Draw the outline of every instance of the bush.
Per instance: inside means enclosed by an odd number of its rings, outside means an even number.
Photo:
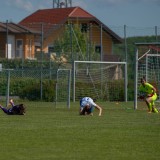
[[[10,81],[10,96],[17,96],[22,99],[26,99],[31,101],[35,101],[40,100],[47,101],[45,102],[53,101],[55,96],[55,81],[46,79],[47,80],[43,80],[42,85],[42,99],[41,98],[41,86],[40,79],[26,78],[20,77],[22,78],[12,78]],[[6,96],[7,86],[7,80],[3,78],[3,80],[1,77],[0,82],[0,95],[2,96]]]
[[[49,80],[45,80],[44,82],[43,80],[42,87],[42,100],[41,98],[41,85],[40,81],[37,81],[29,85],[26,85],[21,91],[20,98],[25,99],[29,99],[27,100],[34,101],[41,100],[48,102],[52,102],[54,100],[55,92],[54,81]]]

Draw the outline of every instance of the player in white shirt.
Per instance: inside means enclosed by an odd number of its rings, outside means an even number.
[[[91,115],[92,117],[94,108],[98,109],[99,111],[99,116],[101,116],[102,112],[102,108],[98,105],[96,104],[92,98],[88,97],[85,97],[81,99],[80,102],[80,112],[79,110],[80,115]]]

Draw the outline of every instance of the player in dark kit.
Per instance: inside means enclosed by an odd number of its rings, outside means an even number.
[[[13,98],[12,100],[11,98],[10,103],[12,107],[8,109],[7,109],[0,105],[0,107],[3,111],[5,113],[8,115],[25,115],[26,110],[24,104],[22,104],[14,105]]]

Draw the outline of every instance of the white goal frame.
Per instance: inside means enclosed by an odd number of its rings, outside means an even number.
[[[136,49],[135,57],[135,61],[134,62],[135,66],[134,77],[135,75],[134,80],[134,107],[135,111],[137,109],[137,105],[138,91],[138,77],[139,79],[138,74],[138,61],[142,58],[146,56],[146,57],[153,56],[160,56],[160,54],[149,54],[149,53],[151,50],[152,49],[156,50],[156,49],[157,48],[151,46],[159,46],[160,46],[160,42],[151,42],[147,43],[135,43]],[[149,47],[148,51],[145,52],[147,53],[144,53],[140,58],[139,55],[139,46],[150,46],[152,47]],[[147,77],[147,68],[146,70],[146,79]],[[158,51],[159,53],[159,49],[157,49],[157,53]],[[146,65],[147,67],[147,62]]]
[[[115,64],[120,65],[122,65],[120,64],[124,65],[125,70],[124,73],[125,71],[124,76],[124,92],[125,102],[127,102],[127,82],[128,84],[127,76],[128,78],[127,73],[127,62],[109,62],[95,61],[74,61],[74,65],[73,68],[74,66],[73,73],[73,102],[75,102],[75,92],[76,94],[75,87],[75,83],[76,69],[76,65],[77,63],[92,64],[112,64],[117,65]]]

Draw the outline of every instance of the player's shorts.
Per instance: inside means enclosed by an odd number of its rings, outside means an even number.
[[[90,107],[88,110],[85,106],[82,111],[81,115],[85,115],[86,113],[89,114],[93,112],[94,108],[95,107]]]
[[[10,108],[9,110],[8,108],[7,114],[9,115],[13,115],[12,108]]]
[[[155,93],[152,97],[152,101],[155,101],[157,98],[157,94]]]

